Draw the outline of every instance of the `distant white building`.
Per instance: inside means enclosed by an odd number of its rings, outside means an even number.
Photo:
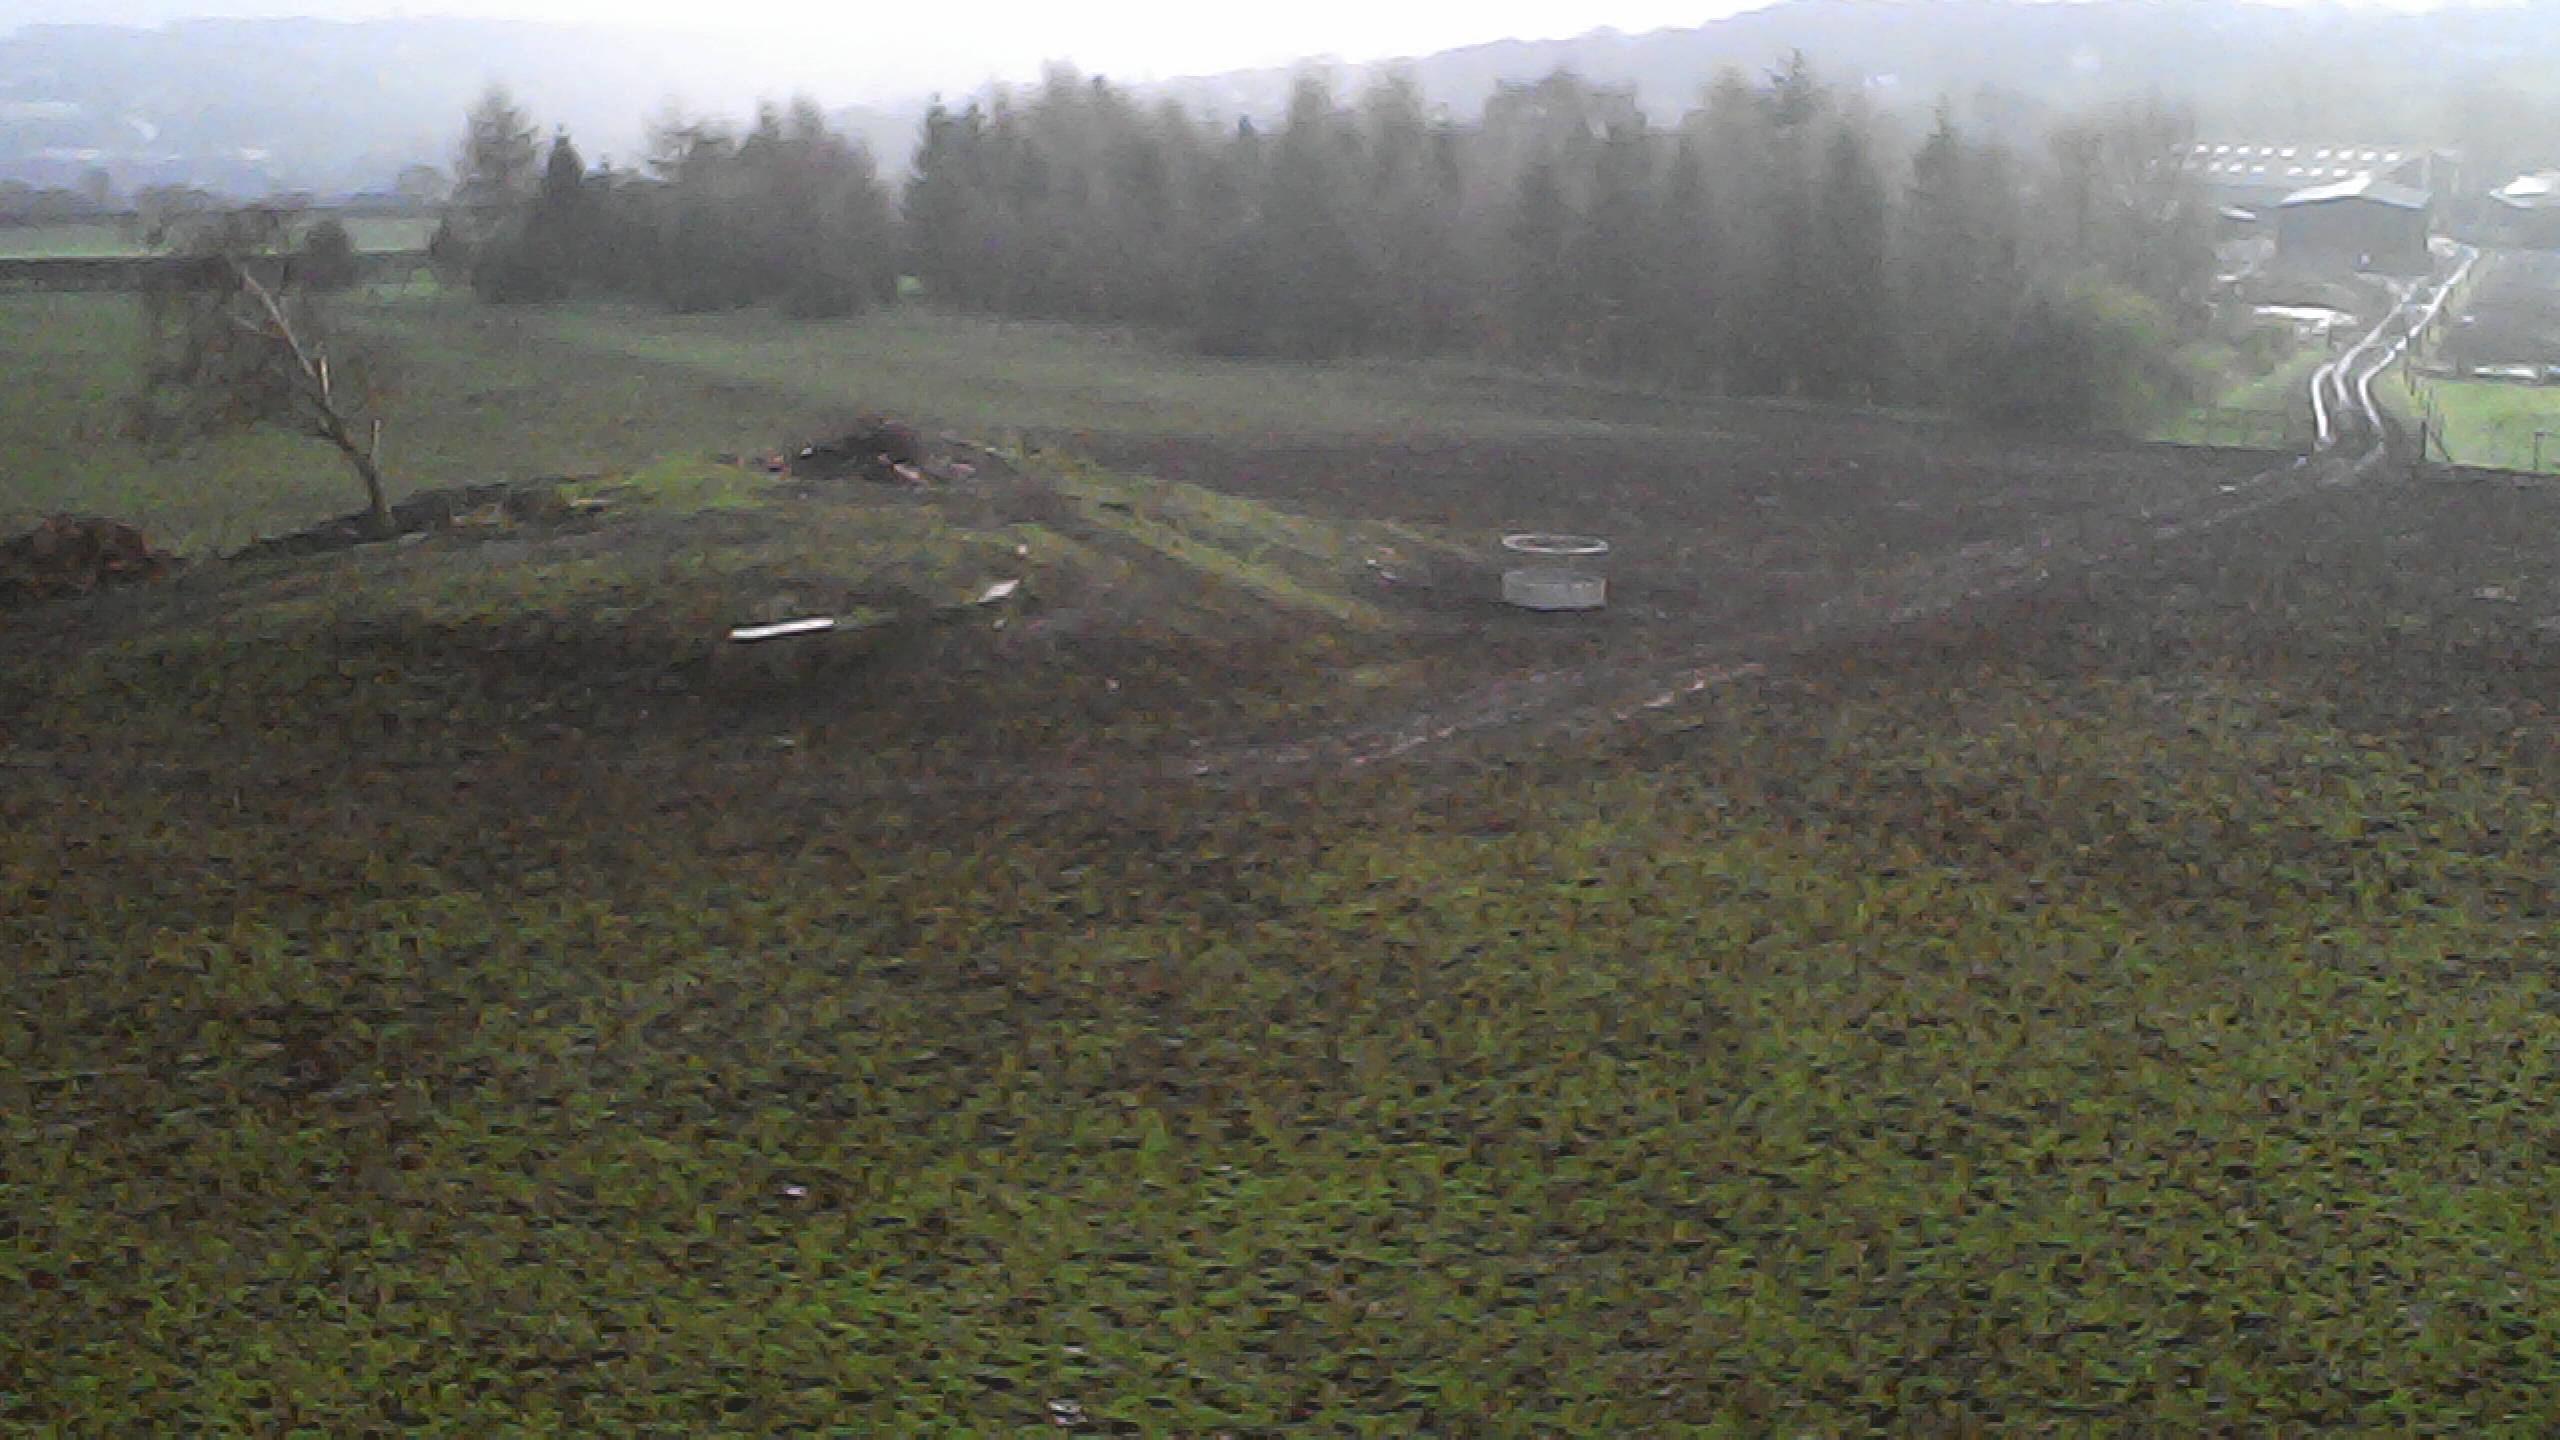
[[[2542,171],[2515,177],[2489,194],[2488,220],[2498,239],[2518,248],[2560,249],[2560,171]]]
[[[2189,145],[2184,165],[2224,205],[2256,210],[2269,207],[2298,192],[2367,179],[2436,193],[2451,187],[2451,162],[2442,153],[2420,147],[2347,143],[2285,144],[2205,142]]]
[[[2456,184],[2453,162],[2445,153],[2422,147],[2349,143],[2277,144],[2204,141],[2187,147],[2186,168],[2223,208],[2226,228],[2243,229],[2238,213],[2273,223],[2279,257],[2288,264],[2323,270],[2374,270],[2389,273],[2422,273],[2433,265],[2428,246],[2441,198]]]

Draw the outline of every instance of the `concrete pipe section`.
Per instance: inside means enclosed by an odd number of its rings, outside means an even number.
[[[1607,584],[1601,563],[1611,551],[1607,540],[1589,536],[1537,533],[1506,535],[1502,547],[1527,562],[1503,573],[1503,599],[1512,606],[1541,611],[1593,610],[1605,607]]]

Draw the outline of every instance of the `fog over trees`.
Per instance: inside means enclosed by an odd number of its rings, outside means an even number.
[[[550,302],[585,293],[641,298],[688,313],[768,304],[796,317],[825,318],[854,314],[896,294],[898,248],[893,204],[866,149],[835,131],[812,102],[764,107],[743,134],[720,122],[668,114],[651,123],[648,159],[639,171],[587,166],[573,138],[562,130],[541,146],[533,120],[502,90],[493,90],[472,110],[457,158],[456,191],[431,249],[441,268],[492,302]]]
[[[895,297],[903,274],[936,303],[990,314],[1132,325],[1179,333],[1209,353],[1319,360],[1360,352],[1456,354],[1720,393],[1949,407],[1992,421],[2053,427],[2105,426],[2178,396],[2177,350],[2207,327],[2213,213],[2177,163],[2189,122],[2156,104],[2116,108],[2055,127],[2040,146],[2014,150],[1967,133],[1945,108],[1915,145],[1800,56],[1755,79],[1729,70],[1685,116],[1653,124],[1631,90],[1593,85],[1568,72],[1500,88],[1476,121],[1451,120],[1401,76],[1347,98],[1304,76],[1277,127],[1220,122],[1060,69],[1035,88],[927,113],[901,200],[894,204],[869,155],[807,102],[764,108],[747,130],[671,115],[656,120],[644,169],[588,169],[565,132],[538,151],[533,120],[498,92],[471,113],[439,257],[488,300],[514,303],[605,292],[692,312],[763,304],[802,317],[846,316]]]
[[[757,96],[813,93],[892,170],[903,157],[927,89],[971,94],[993,71],[925,73],[893,47],[831,46],[785,27],[730,24],[726,35],[678,34],[630,22],[565,26],[427,16],[348,23],[197,19],[152,29],[89,23],[12,26],[0,0],[0,224],[79,213],[93,175],[119,198],[156,185],[191,186],[240,200],[289,193],[384,195],[410,165],[447,162],[452,120],[492,80],[539,100],[546,124],[566,123],[587,157],[629,163],[642,153],[644,108],[670,94],[711,113],[747,114]],[[2001,0],[1785,0],[1690,28],[1497,41],[1398,61],[1433,106],[1472,122],[1498,87],[1567,68],[1599,85],[1630,88],[1657,119],[1693,106],[1702,83],[1727,66],[1764,74],[1797,50],[1915,131],[1943,95],[1969,132],[2025,148],[2058,119],[2132,96],[2169,93],[2195,106],[2206,138],[2230,141],[2426,145],[2460,151],[2474,175],[2493,180],[2560,161],[2560,7],[2457,4],[2414,15],[2375,5],[2282,7],[2234,0],[2085,0],[2064,6]],[[1292,71],[1275,67],[1156,80],[1137,87],[1146,104],[1178,97],[1196,113],[1252,116],[1272,129],[1286,113]],[[1366,89],[1380,67],[1346,66],[1345,92]],[[1118,60],[1100,47],[1080,59],[1116,75]],[[740,17],[702,11],[707,28]]]

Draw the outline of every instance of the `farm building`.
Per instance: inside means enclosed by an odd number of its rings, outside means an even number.
[[[2452,183],[2449,157],[2418,147],[2359,144],[2288,144],[2214,143],[2191,144],[2186,151],[2185,167],[2220,204],[2251,210],[2265,209],[2302,190],[2370,177],[2436,192],[2445,191]]]
[[[2368,176],[2298,191],[2285,197],[2277,207],[2277,249],[2286,264],[2306,269],[2371,271],[2388,274],[2421,274],[2433,269],[2428,245],[2434,199],[2427,190]]]
[[[2512,247],[2543,250],[2560,249],[2560,172],[2544,171],[2517,177],[2489,194],[2488,213],[2492,230],[2500,240]]]

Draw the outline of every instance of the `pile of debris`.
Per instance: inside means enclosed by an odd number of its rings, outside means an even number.
[[[391,506],[391,533],[378,533],[369,515],[360,513],[343,516],[291,534],[260,538],[233,558],[260,559],[339,552],[394,537],[421,538],[431,533],[492,534],[529,526],[555,530],[570,529],[608,505],[602,497],[565,495],[562,491],[575,480],[596,478],[581,476],[482,484],[420,493]]]
[[[975,466],[933,455],[920,434],[910,426],[887,419],[865,418],[843,435],[809,444],[788,457],[777,455],[766,459],[767,469],[801,480],[828,482],[857,479],[886,484],[920,485],[969,479],[975,472]]]
[[[177,556],[151,548],[141,530],[128,523],[105,518],[58,515],[45,520],[30,532],[0,542],[0,610],[84,595],[104,587],[147,582],[176,573],[184,564]]]

